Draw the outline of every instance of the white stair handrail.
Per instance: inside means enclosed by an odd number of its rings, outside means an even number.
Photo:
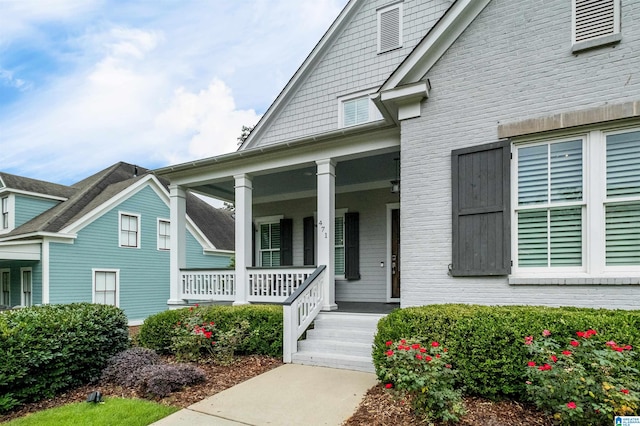
[[[323,288],[326,266],[321,264],[305,281],[283,304],[283,362],[290,363],[292,359],[292,355],[297,352],[297,340],[316,317],[322,308],[323,298],[324,293]]]

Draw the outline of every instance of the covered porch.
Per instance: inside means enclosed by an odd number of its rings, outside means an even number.
[[[251,303],[285,303],[321,266],[324,270],[314,280],[319,290],[322,310],[335,310],[340,302],[399,303],[400,291],[399,272],[399,135],[397,129],[390,128],[344,137],[335,136],[311,142],[307,140],[249,149],[221,156],[157,170],[157,174],[170,180],[171,214],[171,294],[168,304],[176,307],[194,301],[229,302],[237,305]],[[223,270],[189,269],[185,262],[185,196],[187,190],[235,204],[235,268]]]

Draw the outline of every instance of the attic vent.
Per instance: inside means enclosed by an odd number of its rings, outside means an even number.
[[[619,10],[620,4],[620,0],[573,0],[573,16],[574,20],[573,25],[574,32],[573,37],[574,44],[596,39],[613,35],[620,32]]]
[[[402,46],[402,3],[398,3],[378,10],[378,52],[380,53],[388,51]]]

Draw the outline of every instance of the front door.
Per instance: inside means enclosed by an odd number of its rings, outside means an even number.
[[[391,213],[391,281],[391,298],[400,298],[400,209],[393,209]]]

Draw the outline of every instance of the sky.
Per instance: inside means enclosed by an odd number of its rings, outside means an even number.
[[[242,126],[256,123],[337,16],[348,0],[0,0],[0,171],[68,185],[122,160],[151,169],[235,151]]]

